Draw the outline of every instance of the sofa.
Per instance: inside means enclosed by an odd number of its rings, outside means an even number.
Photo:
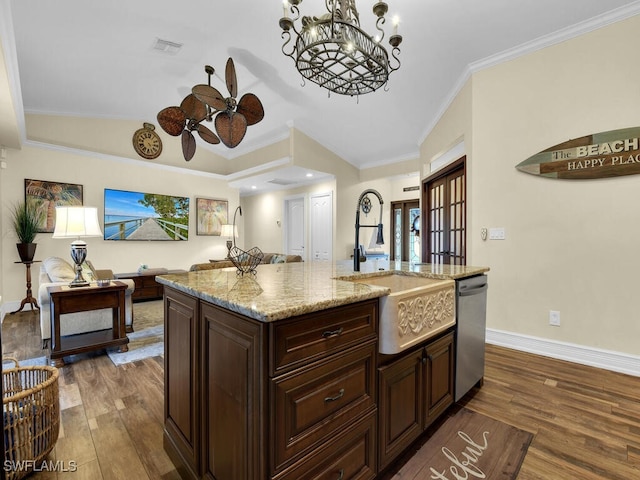
[[[261,264],[288,263],[295,262],[303,262],[301,255],[291,255],[276,253],[264,253],[264,255]],[[234,267],[234,264],[229,260],[211,260],[207,263],[192,264],[189,271],[196,271],[218,269],[223,268]]]
[[[40,307],[40,323],[42,342],[42,347],[47,349],[51,336],[51,304],[47,287],[67,285],[75,278],[75,270],[70,263],[59,257],[48,257],[41,263],[39,277],[38,300]],[[112,328],[112,309],[101,309],[92,311],[67,314],[61,316],[60,326],[61,330],[60,335],[64,336]],[[132,296],[135,286],[133,280],[117,280],[124,283],[128,286],[125,292],[125,323],[127,332],[133,332],[133,319]],[[97,270],[87,261],[83,266],[83,275],[86,280],[91,282],[100,279],[114,279],[113,273],[109,270]]]

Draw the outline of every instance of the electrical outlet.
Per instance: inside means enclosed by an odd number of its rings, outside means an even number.
[[[549,314],[549,325],[554,326],[560,326],[561,322],[560,321],[560,312],[558,311],[550,311]]]

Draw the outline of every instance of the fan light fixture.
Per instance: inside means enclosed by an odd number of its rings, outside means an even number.
[[[177,136],[181,135],[183,155],[186,161],[191,160],[195,154],[196,144],[195,138],[192,132],[197,131],[201,139],[211,144],[217,144],[221,142],[229,148],[234,148],[242,141],[248,126],[256,124],[264,118],[264,110],[261,102],[256,95],[247,92],[237,101],[238,89],[234,61],[230,57],[226,63],[225,76],[226,86],[230,96],[225,98],[216,88],[211,86],[211,77],[215,72],[213,67],[206,65],[205,70],[208,76],[208,84],[200,84],[192,87],[192,93],[186,96],[179,106],[170,106],[160,111],[157,116],[158,122],[164,131],[170,135]],[[205,120],[209,122],[214,121],[216,133],[200,123]]]
[[[373,13],[377,16],[376,27],[379,33],[375,37],[368,34],[360,28],[359,16],[354,0],[325,0],[325,7],[328,13],[318,16],[300,16],[299,6],[302,0],[283,0],[284,14],[279,23],[284,41],[282,52],[293,59],[297,69],[303,77],[335,93],[352,96],[373,92],[387,84],[390,73],[401,67],[398,57],[402,36],[397,33],[399,19],[394,19],[393,33],[390,37],[392,64],[387,51],[383,45],[385,16],[388,10],[388,4],[379,0],[373,7]],[[292,30],[297,37],[293,46],[288,46],[292,39]],[[301,18],[300,24],[296,28],[296,22]]]

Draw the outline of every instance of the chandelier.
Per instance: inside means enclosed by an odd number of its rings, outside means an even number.
[[[324,0],[327,13],[320,16],[300,16],[299,6],[302,0],[283,0],[284,14],[279,23],[284,41],[282,52],[293,59],[297,69],[303,77],[335,93],[352,96],[370,93],[387,84],[390,73],[400,68],[400,62],[397,56],[400,52],[399,46],[403,37],[397,33],[397,20],[389,40],[393,65],[387,51],[381,43],[384,37],[383,27],[388,6],[385,2],[379,1],[373,7],[373,13],[377,17],[376,28],[379,33],[376,37],[372,37],[360,28],[359,16],[354,0]],[[294,45],[288,46],[292,39],[292,30],[297,37]],[[300,24],[296,27],[296,22],[301,18]]]

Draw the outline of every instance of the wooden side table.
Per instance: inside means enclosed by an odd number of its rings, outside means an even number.
[[[102,287],[95,286],[81,287],[55,286],[47,288],[52,302],[51,315],[51,339],[50,362],[52,366],[59,367],[64,365],[64,356],[120,345],[119,352],[127,352],[129,340],[125,332],[125,293],[127,286],[124,282],[112,281],[110,285]],[[113,312],[113,319],[112,328],[108,329],[60,337],[60,315],[65,314],[94,310],[112,308]]]
[[[26,269],[26,296],[21,302],[19,309],[9,313],[14,314],[20,312],[27,304],[31,304],[31,310],[39,309],[40,308],[37,302],[36,298],[34,298],[32,293],[31,270],[31,265],[41,261],[29,261],[27,262],[17,261],[13,263],[21,263],[25,265]]]

